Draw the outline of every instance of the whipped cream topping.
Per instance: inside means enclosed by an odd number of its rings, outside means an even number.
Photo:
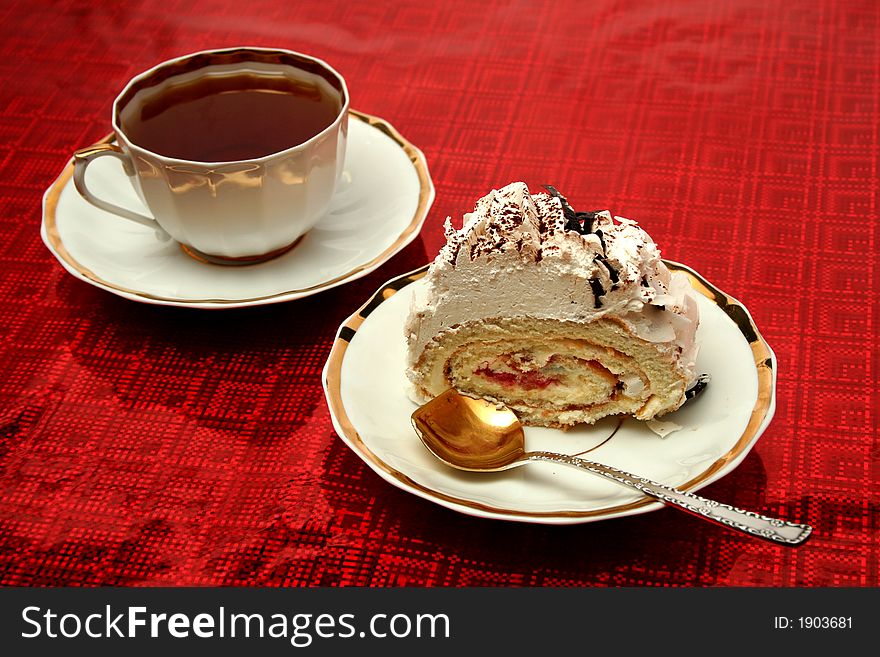
[[[425,284],[418,288],[405,329],[408,341],[410,367],[435,335],[468,322],[491,318],[523,316],[585,322],[609,316],[619,319],[639,337],[658,344],[660,348],[680,350],[680,364],[690,382],[695,381],[697,307],[690,284],[683,274],[670,272],[661,259],[660,252],[650,236],[633,221],[604,212],[584,213],[593,224],[580,231],[571,229],[572,211],[561,197],[541,193],[532,195],[525,184],[517,181],[490,193],[478,201],[473,212],[465,215],[462,228],[455,231],[449,217],[445,223],[446,243],[426,274]]]

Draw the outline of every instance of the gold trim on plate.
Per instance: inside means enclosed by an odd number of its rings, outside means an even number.
[[[423,277],[427,270],[427,265],[392,280],[372,296],[363,306],[342,325],[332,347],[324,372],[328,405],[345,437],[359,452],[363,458],[404,486],[415,490],[423,496],[483,512],[528,518],[594,518],[630,512],[658,502],[648,497],[629,503],[608,508],[586,511],[531,512],[492,506],[439,492],[420,484],[383,461],[366,446],[348,416],[341,398],[341,370],[345,354],[352,338],[368,316],[385,300],[407,285]],[[706,470],[677,488],[686,492],[707,481],[729,463],[744,454],[757,435],[772,406],[774,397],[774,357],[745,308],[736,300],[715,287],[686,265],[664,260],[669,269],[684,273],[696,291],[713,302],[733,321],[750,345],[758,378],[758,395],[745,430],[731,449],[711,464]]]
[[[56,212],[61,193],[73,175],[73,164],[72,159],[46,193],[44,204],[43,221],[48,242],[56,256],[81,276],[106,289],[133,296],[148,302],[164,302],[196,306],[200,304],[239,305],[272,300],[294,295],[298,298],[355,277],[381,264],[415,236],[425,219],[430,206],[433,188],[425,158],[421,151],[408,141],[390,124],[380,118],[350,108],[349,117],[363,122],[375,128],[393,140],[405,153],[413,165],[419,179],[419,197],[417,207],[410,222],[391,245],[374,258],[337,277],[309,287],[294,289],[263,296],[234,299],[216,298],[194,299],[183,299],[154,295],[118,285],[103,279],[75,259],[63,243],[57,224]],[[112,133],[95,144],[109,143],[115,139]],[[206,266],[219,266],[205,262]]]

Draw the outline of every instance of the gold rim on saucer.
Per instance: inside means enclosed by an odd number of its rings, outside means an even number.
[[[63,243],[57,225],[56,212],[61,193],[73,175],[73,161],[69,162],[58,178],[46,192],[44,200],[43,223],[47,240],[53,252],[72,271],[103,288],[151,302],[183,303],[187,305],[205,304],[239,306],[244,304],[269,301],[294,295],[298,298],[328,288],[373,269],[393,255],[413,238],[423,223],[431,204],[433,193],[433,188],[425,158],[421,151],[406,139],[389,123],[383,119],[349,108],[349,117],[363,122],[385,134],[404,151],[417,173],[419,184],[419,197],[416,209],[410,222],[398,236],[392,244],[375,257],[343,274],[309,287],[293,289],[262,296],[231,299],[219,298],[181,299],[150,294],[115,284],[100,277],[74,258]],[[114,139],[112,132],[97,143],[108,143]],[[218,266],[202,260],[208,266]]]
[[[389,281],[339,328],[324,370],[324,387],[331,412],[346,440],[374,467],[388,475],[405,489],[414,490],[424,497],[485,513],[500,514],[513,517],[544,519],[598,519],[602,517],[629,513],[650,505],[661,507],[654,499],[648,497],[629,503],[606,508],[587,511],[565,511],[533,512],[488,505],[437,491],[419,483],[382,460],[364,443],[347,414],[341,395],[341,369],[346,352],[352,339],[367,317],[383,302],[408,285],[422,278],[427,270],[427,265],[414,271]],[[757,398],[745,429],[731,449],[716,460],[698,475],[677,488],[686,492],[705,483],[728,464],[744,455],[758,436],[773,406],[775,382],[774,370],[775,358],[744,306],[736,300],[715,287],[690,268],[682,264],[664,260],[670,270],[684,272],[695,290],[715,304],[732,320],[751,348],[758,379]]]

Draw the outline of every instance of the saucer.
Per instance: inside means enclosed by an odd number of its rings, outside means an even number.
[[[79,196],[72,182],[73,164],[69,163],[44,196],[41,234],[45,244],[70,274],[86,282],[123,297],[147,303],[202,308],[230,308],[294,300],[346,283],[370,273],[410,243],[418,235],[435,195],[424,155],[384,120],[351,109],[345,167],[328,214],[287,253],[264,263],[237,267],[211,265],[188,256],[176,242],[160,242],[152,230],[96,208]],[[89,168],[89,185],[95,194],[111,202],[148,214],[118,162],[102,157]]]
[[[540,463],[502,473],[468,473],[446,466],[427,451],[411,427],[410,416],[417,406],[407,395],[404,325],[413,295],[421,284],[426,267],[388,282],[340,327],[322,376],[334,428],[345,444],[382,478],[398,488],[464,514],[488,518],[550,524],[581,523],[642,513],[662,508],[662,504],[620,484],[550,463]],[[575,454],[688,491],[695,491],[735,470],[771,421],[775,407],[775,357],[744,307],[688,268],[666,260],[670,269],[684,272],[695,290],[701,317],[697,338],[700,348],[696,371],[712,376],[707,389],[677,411],[662,417],[663,428],[630,418],[606,418],[591,426],[581,425],[568,431],[525,426],[526,448]]]

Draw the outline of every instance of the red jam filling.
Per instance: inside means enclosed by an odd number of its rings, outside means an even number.
[[[474,373],[485,378],[496,382],[508,388],[517,387],[526,390],[544,389],[551,385],[559,383],[558,379],[544,376],[539,371],[515,372],[501,372],[492,370],[486,365],[482,365],[480,368],[476,369]]]

